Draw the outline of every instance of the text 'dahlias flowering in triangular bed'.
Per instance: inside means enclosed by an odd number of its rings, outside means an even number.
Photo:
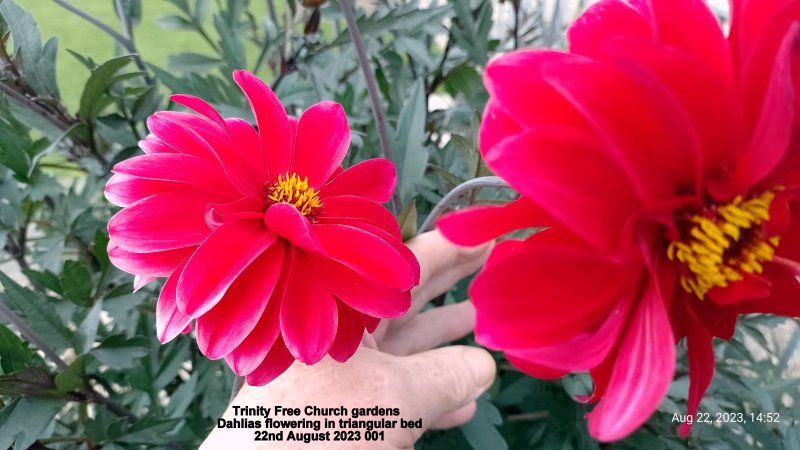
[[[601,441],[621,440],[654,412],[674,376],[676,343],[686,336],[690,374],[688,413],[694,415],[714,373],[713,337],[730,339],[738,314],[766,313],[800,316],[800,209],[797,204],[800,182],[800,0],[733,0],[731,32],[727,39],[711,11],[701,0],[604,0],[590,8],[568,31],[570,52],[518,51],[501,57],[486,67],[485,80],[490,96],[480,134],[480,147],[488,166],[519,192],[521,198],[503,207],[477,207],[454,213],[438,222],[443,233],[456,243],[473,245],[518,228],[543,225],[550,228],[521,241],[508,240],[499,244],[469,290],[477,310],[476,336],[479,342],[505,352],[510,362],[529,374],[552,379],[570,372],[589,371],[595,383],[594,393],[579,400],[597,402],[589,417],[589,432]],[[688,435],[689,422],[678,430]]]
[[[343,171],[340,166],[350,144],[350,133],[342,106],[326,101],[308,108],[299,120],[289,116],[271,89],[249,72],[237,71],[233,77],[250,102],[259,130],[240,118],[224,119],[212,106],[195,97],[176,95],[171,99],[198,113],[161,111],[147,119],[151,134],[139,144],[145,154],[117,164],[105,190],[109,201],[124,208],[109,221],[109,257],[118,268],[136,275],[137,288],[157,277],[167,277],[157,304],[157,335],[163,343],[195,325],[198,348],[211,359],[225,358],[230,367],[252,385],[264,385],[285,371],[295,359],[312,365],[328,354],[337,361],[345,361],[356,351],[365,330],[373,333],[381,318],[400,317],[410,307],[410,289],[418,283],[420,269],[412,253],[402,244],[400,230],[393,215],[379,204],[389,200],[397,178],[391,161],[372,158]]]

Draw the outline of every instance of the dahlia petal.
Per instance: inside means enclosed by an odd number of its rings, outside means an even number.
[[[409,308],[411,304],[410,292],[385,287],[370,281],[341,264],[326,258],[312,254],[308,254],[309,262],[320,275],[325,285],[344,303],[356,310],[366,315],[381,318],[394,318],[401,317]]]
[[[161,193],[140,200],[119,212],[110,219],[108,226],[110,239],[121,248],[134,252],[152,252],[170,250],[198,245],[211,233],[204,220],[204,213],[207,203],[204,199],[198,199],[197,196],[181,193]]]
[[[624,39],[617,39],[607,45],[604,50],[605,54],[613,60],[623,59],[628,63],[643,69],[663,86],[680,106],[675,112],[685,116],[684,121],[685,127],[692,130],[698,141],[705,167],[711,169],[729,165],[742,149],[745,138],[745,125],[743,116],[735,94],[734,86],[719,78],[718,74],[705,63],[675,49],[654,43],[648,40]]]
[[[226,121],[214,107],[202,99],[194,96],[183,94],[174,94],[170,96],[170,100],[194,111],[215,122],[223,128],[226,128]]]
[[[344,110],[340,104],[330,101],[326,101],[314,105],[305,111],[300,118],[297,128],[295,151],[293,162],[294,171],[308,178],[310,187],[320,187],[327,182],[334,171],[341,163],[350,145],[350,132]]]
[[[263,172],[253,169],[252,162],[245,160],[242,154],[231,140],[229,135],[215,123],[199,115],[172,111],[160,111],[148,118],[148,126],[164,141],[183,152],[184,148],[192,149],[189,153],[197,155],[214,161],[218,161],[229,181],[240,193],[247,195],[263,195]]]
[[[227,221],[246,219],[263,219],[263,211],[265,207],[264,200],[254,196],[246,196],[232,202],[222,203],[212,203],[207,206],[205,213],[205,220],[210,229],[214,230]]]
[[[261,364],[253,371],[246,376],[247,383],[251,386],[262,386],[267,384],[275,379],[287,370],[295,360],[282,339],[279,337],[272,346]]]
[[[448,240],[458,245],[465,246],[475,246],[499,237],[509,232],[520,229],[548,225],[552,220],[527,199],[522,198],[501,206],[476,206],[449,213],[438,220],[436,226]]]
[[[281,303],[280,319],[281,333],[290,352],[298,360],[310,365],[315,363],[322,359],[329,350],[335,338],[337,330],[337,308],[335,299],[330,291],[321,283],[312,282],[307,278],[315,272],[303,253],[297,252],[284,296],[288,300]]]
[[[138,291],[145,286],[156,279],[156,277],[151,277],[138,275],[134,275],[133,290],[134,293]]]
[[[210,359],[219,359],[231,353],[251,332],[260,318],[275,287],[282,268],[284,246],[280,242],[268,248],[251,263],[236,279],[219,302],[205,314],[197,318],[197,343],[200,351]]]
[[[585,121],[574,107],[548,83],[542,77],[542,68],[551,65],[557,66],[566,61],[580,60],[581,56],[571,55],[555,51],[521,50],[504,55],[490,62],[484,72],[484,83],[490,95],[489,106],[495,105],[503,111],[504,115],[497,115],[498,109],[486,107],[485,117],[490,119],[492,124],[499,123],[504,131],[488,134],[486,125],[482,126],[480,152],[489,151],[491,143],[497,141],[501,134],[514,128],[511,118],[522,128],[547,124],[557,124],[583,126]]]
[[[513,118],[502,109],[498,101],[492,98],[490,98],[484,110],[478,138],[480,151],[484,154],[492,148],[497,143],[508,137],[523,131],[522,126],[516,122]]]
[[[364,325],[361,319],[361,314],[351,308],[342,302],[337,302],[338,312],[338,324],[336,337],[329,350],[330,356],[336,361],[344,363],[355,353],[362,340],[364,332]]]
[[[549,346],[506,350],[506,355],[518,360],[526,361],[535,364],[541,368],[563,373],[579,371],[589,371],[602,363],[617,343],[627,319],[631,301],[622,299],[619,304],[615,306],[597,329]]]
[[[373,235],[381,239],[393,247],[405,260],[412,276],[412,287],[417,286],[420,278],[420,267],[415,254],[401,241],[399,237],[394,236],[382,229],[378,228],[366,223],[359,223],[356,227]]]
[[[383,230],[393,236],[397,239],[401,239],[401,232],[397,221],[392,213],[382,206],[371,200],[361,197],[350,195],[343,195],[324,198],[323,206],[317,213],[317,218],[320,223],[342,223],[353,220],[375,226]]]
[[[509,363],[521,371],[533,377],[544,380],[555,380],[561,378],[569,372],[567,371],[559,370],[536,363],[512,353],[506,353],[506,357]]]
[[[152,195],[169,192],[191,194],[198,192],[197,186],[181,183],[169,182],[154,180],[144,180],[120,174],[114,174],[109,179],[104,190],[104,194],[107,200],[112,204],[122,207],[126,207],[136,202]]]
[[[781,265],[775,264],[770,264],[765,267],[765,275],[770,283],[770,294],[768,297],[751,300],[746,300],[736,304],[736,311],[740,314],[763,313],[773,314],[788,317],[800,317],[800,302],[797,301],[800,296],[800,283],[795,272]]]
[[[418,281],[404,254],[383,239],[371,233],[355,227],[346,225],[320,224],[311,224],[324,250],[330,258],[346,266],[369,279],[384,285],[401,290],[407,290],[414,286]]]
[[[695,418],[699,405],[713,378],[715,362],[712,338],[693,314],[689,313],[684,317],[691,322],[686,326],[687,338],[687,349],[690,381],[687,405],[687,416]],[[678,433],[683,437],[688,437],[693,421],[687,421],[679,426]]]
[[[139,146],[145,154],[173,153],[177,153],[177,151],[173,148],[162,141],[157,137],[151,133],[142,140],[141,139],[138,143]]]
[[[768,297],[770,292],[769,283],[763,277],[755,275],[744,274],[744,279],[739,281],[732,282],[726,288],[716,287],[712,288],[707,294],[710,300],[716,304],[721,305],[732,305],[745,300],[758,299]]]
[[[735,177],[741,186],[751,186],[756,184],[773,171],[783,159],[788,149],[796,119],[795,108],[793,71],[800,62],[800,25],[794,24],[783,40],[774,61],[768,83],[766,87],[750,145],[741,156]]]
[[[633,2],[633,6],[638,8],[643,15],[652,21],[652,27],[658,42],[678,49],[695,57],[698,61],[702,61],[715,71],[718,79],[731,84],[733,73],[729,47],[715,14],[710,9],[704,1],[690,0],[651,0],[645,1]]]
[[[567,30],[570,52],[591,57],[601,56],[603,47],[609,42],[621,36],[629,36],[647,40],[651,39],[653,30],[647,20],[629,5],[619,0],[602,0],[587,9]]]
[[[274,289],[258,322],[250,333],[225,359],[234,372],[242,376],[246,375],[254,371],[262,362],[280,334],[280,314],[281,304],[284,299],[287,283],[293,265],[294,251],[289,245],[285,247],[281,273]]]
[[[500,349],[547,346],[580,335],[598,326],[624,292],[626,286],[637,283],[639,272],[631,271],[629,267],[609,261],[601,256],[574,248],[544,244],[535,246],[530,245],[488,265],[476,277],[469,290],[477,311],[475,334],[480,343],[491,348]],[[540,237],[538,233],[528,241],[534,242]]]
[[[194,247],[181,248],[161,252],[141,253],[130,252],[121,248],[113,242],[110,242],[108,246],[108,255],[113,265],[122,270],[129,273],[146,277],[151,278],[168,276],[175,271],[178,266],[194,251]]]
[[[208,160],[187,154],[166,153],[133,157],[119,163],[113,168],[113,172],[142,179],[179,182],[204,187],[211,185],[217,191],[221,191],[231,195],[236,195],[237,193],[227,180],[219,165]]]
[[[390,200],[396,183],[396,171],[394,165],[390,160],[382,158],[373,158],[361,162],[343,171],[334,177],[320,189],[320,198],[324,199],[328,197],[344,195],[353,195],[369,199],[378,203],[385,203]]]
[[[237,118],[225,119],[226,125],[230,133],[231,138],[235,145],[236,150],[242,153],[242,159],[248,163],[259,179],[268,180],[261,150],[261,139],[258,133],[248,121]]]
[[[180,310],[185,314],[193,318],[201,316],[217,304],[234,281],[260,254],[276,241],[276,236],[272,233],[258,220],[238,220],[224,223],[217,229],[199,246],[187,263],[181,275],[177,288],[177,303]]]
[[[572,128],[548,126],[536,129],[503,140],[486,153],[486,163],[513,187],[587,242],[599,249],[609,249],[619,244],[620,232],[629,218],[639,207],[640,203],[624,173],[608,156],[591,135]],[[483,224],[483,228],[490,228],[490,224]],[[597,199],[611,199],[602,202]]]
[[[380,323],[381,319],[379,318],[363,314],[362,314],[361,318],[366,328],[367,333],[372,334],[377,328]]]
[[[261,140],[261,149],[268,179],[273,180],[289,171],[291,166],[293,145],[293,134],[290,127],[289,120],[282,104],[272,90],[261,80],[251,73],[239,70],[233,73],[234,80],[246,95],[255,116]]]
[[[696,191],[701,169],[699,149],[686,126],[685,118],[665,87],[659,84],[644,72],[625,65],[583,60],[579,61],[564,61],[557,65],[544,66],[542,76],[578,110],[591,125],[619,166],[627,175],[642,200],[655,200],[669,198],[688,186]],[[619,102],[618,98],[625,98],[626,102]]]
[[[185,328],[191,324],[191,318],[185,315],[177,309],[176,292],[176,288],[182,271],[186,263],[185,259],[169,277],[163,287],[159,296],[156,307],[156,321],[157,337],[162,344],[170,341],[182,333]]]
[[[600,401],[588,415],[590,435],[603,442],[608,442],[622,439],[644,423],[655,410],[665,394],[674,375],[675,353],[673,338],[667,314],[663,302],[652,283],[646,290],[628,325],[627,333],[622,339],[614,368],[605,393]]]
[[[265,224],[272,232],[286,239],[293,245],[314,252],[319,252],[323,251],[311,225],[308,219],[299,212],[293,205],[282,203],[278,203],[269,207],[264,217]]]

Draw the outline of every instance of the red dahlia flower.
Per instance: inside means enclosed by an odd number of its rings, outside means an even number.
[[[506,241],[499,244],[470,289],[477,311],[476,336],[483,345],[504,350],[511,363],[535,377],[556,378],[572,371],[590,371],[595,383],[594,393],[580,400],[599,401],[589,416],[589,432],[603,442],[623,438],[644,422],[656,408],[674,376],[675,343],[686,336],[690,373],[688,412],[694,415],[715,369],[712,337],[731,338],[737,314],[765,313],[800,316],[800,210],[794,201],[800,191],[800,52],[800,0],[734,0],[731,34],[726,40],[712,12],[699,0],[603,0],[589,9],[568,31],[570,52],[516,51],[490,63],[484,77],[490,96],[480,134],[480,147],[488,165],[522,195],[508,206],[471,208],[443,218],[438,226],[454,242],[470,246],[517,228],[545,225],[550,228],[523,241]],[[678,431],[688,434],[688,423]]]
[[[160,111],[147,120],[152,134],[139,143],[145,154],[117,164],[105,190],[109,201],[124,208],[109,221],[109,256],[116,266],[137,276],[137,286],[159,277],[168,277],[157,302],[157,335],[165,343],[195,324],[198,349],[212,360],[222,358],[251,385],[264,385],[285,371],[295,359],[312,365],[328,354],[337,361],[346,361],[355,351],[365,330],[373,332],[381,319],[402,316],[410,305],[410,289],[418,283],[419,267],[412,253],[403,245],[396,219],[379,204],[389,200],[396,180],[391,161],[372,158],[343,171],[340,167],[351,138],[343,108],[334,102],[323,102],[309,108],[298,121],[287,115],[275,94],[254,75],[240,70],[233,77],[249,99],[259,131],[242,119],[224,119],[212,106],[197,98],[177,94],[171,99],[200,114]]]

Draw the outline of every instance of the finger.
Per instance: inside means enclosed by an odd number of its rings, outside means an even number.
[[[487,351],[476,347],[460,346],[449,346],[397,359],[399,363],[396,369],[405,373],[404,379],[409,393],[414,393],[416,400],[411,407],[415,417],[421,417],[425,426],[435,423],[438,419],[467,405],[477,399],[493,382],[496,371],[495,361]]]
[[[458,246],[446,240],[437,229],[420,235],[408,242],[408,246],[418,259],[420,266],[420,284],[412,290],[412,305],[408,313],[396,322],[401,322],[412,317],[429,301],[448,290],[457,282],[468,275],[474,273],[485,261],[493,246],[493,242],[474,247],[464,247]]]
[[[389,329],[381,341],[379,346],[382,351],[396,355],[405,355],[417,353],[463,337],[470,333],[474,329],[475,315],[475,309],[471,302],[465,301],[459,303],[431,309],[419,314],[414,318],[406,323]]]
[[[451,413],[446,414],[438,419],[431,425],[430,429],[447,429],[462,425],[470,421],[475,414],[477,407],[476,401],[473,401]]]

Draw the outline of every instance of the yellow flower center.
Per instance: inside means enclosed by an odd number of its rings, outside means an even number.
[[[765,239],[762,224],[769,220],[769,207],[775,196],[774,191],[767,191],[759,196],[745,200],[739,195],[731,203],[713,208],[691,217],[692,226],[686,236],[680,241],[672,241],[667,248],[668,260],[681,262],[687,268],[680,277],[680,283],[684,290],[695,294],[701,301],[712,287],[726,288],[731,282],[743,280],[743,273],[762,273],[764,262],[771,261],[779,244],[780,237],[776,236]]]
[[[294,205],[302,215],[306,216],[312,213],[318,208],[322,206],[318,193],[314,188],[309,186],[307,177],[301,179],[296,173],[292,173],[290,176],[288,172],[284,175],[279,175],[278,180],[269,188],[268,195],[268,199],[275,203],[285,203]]]

